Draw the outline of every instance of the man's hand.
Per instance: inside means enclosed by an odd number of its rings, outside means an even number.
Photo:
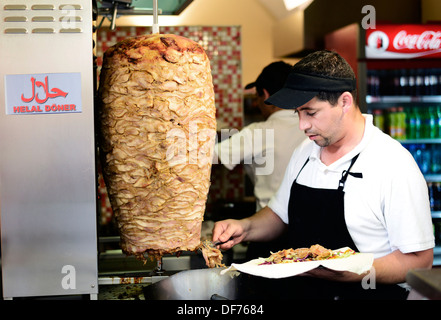
[[[245,236],[244,225],[247,223],[242,220],[237,220],[229,219],[227,220],[219,221],[215,223],[213,230],[213,242],[217,241],[224,242],[223,244],[219,246],[222,249],[227,250],[239,243],[242,242]]]
[[[213,237],[212,235],[213,242],[217,241],[226,242],[219,247],[222,249],[228,249],[237,244],[244,241],[269,241],[277,238],[286,230],[286,226],[276,213],[273,212],[269,207],[265,207],[252,216],[251,217],[239,220],[230,219],[222,221],[216,222],[213,229]]]

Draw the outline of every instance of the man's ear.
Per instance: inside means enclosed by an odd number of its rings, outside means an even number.
[[[341,96],[339,98],[339,103],[341,103],[343,110],[344,113],[346,113],[350,108],[353,104],[353,97],[351,93],[347,91],[345,92],[343,92]]]
[[[270,96],[269,92],[264,88],[263,87],[264,98],[265,100],[269,98]]]

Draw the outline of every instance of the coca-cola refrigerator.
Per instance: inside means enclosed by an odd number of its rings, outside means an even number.
[[[441,73],[441,24],[377,24],[374,29],[364,29],[358,24],[352,24],[325,35],[325,48],[337,51],[351,64],[358,78],[358,102],[362,111],[373,115],[375,125],[399,141],[411,152],[425,177],[428,185],[436,243],[434,265],[441,265]]]

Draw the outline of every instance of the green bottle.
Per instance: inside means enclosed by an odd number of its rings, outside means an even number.
[[[434,139],[437,137],[437,125],[436,120],[437,122],[436,109],[433,107],[429,107],[428,110],[428,134],[427,138]]]
[[[415,108],[411,107],[407,108],[406,109],[407,113],[406,120],[406,135],[407,139],[415,139],[416,137],[416,132],[415,134],[416,127]]]
[[[441,107],[439,104],[436,108],[436,138],[440,139],[441,137]]]
[[[422,137],[422,119],[419,106],[414,108],[415,127],[415,132],[414,139],[421,139]]]
[[[406,139],[406,113],[404,112],[404,108],[400,106],[400,107],[397,108],[397,115],[396,113],[397,120],[396,118],[397,124],[396,133],[397,139],[404,140]]]

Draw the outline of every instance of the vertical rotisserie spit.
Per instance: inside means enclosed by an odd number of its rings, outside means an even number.
[[[144,260],[144,253],[157,258],[165,254],[196,250],[200,244],[201,228],[210,181],[212,151],[216,130],[216,122],[213,86],[209,59],[200,45],[192,40],[172,34],[154,34],[127,39],[118,43],[105,52],[100,77],[99,97],[100,101],[99,123],[100,129],[100,153],[104,176],[110,200],[120,231],[122,250],[127,254]]]

